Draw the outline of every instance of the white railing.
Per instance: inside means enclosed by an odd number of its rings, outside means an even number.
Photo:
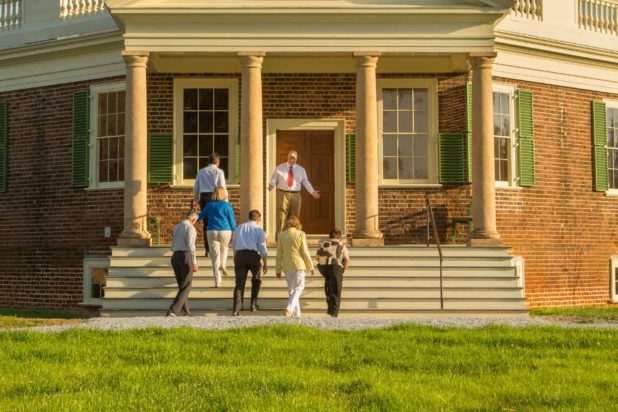
[[[21,27],[23,12],[23,0],[0,0],[0,28],[2,31],[11,30]]]
[[[529,18],[531,19],[542,20],[543,14],[542,0],[516,0],[516,1],[513,7],[513,13],[518,16]]]
[[[60,18],[63,19],[79,16],[87,15],[97,13],[103,11],[105,7],[104,0],[60,0]]]
[[[578,11],[578,17],[579,27],[582,28],[608,34],[618,35],[618,2],[606,0],[579,0]]]

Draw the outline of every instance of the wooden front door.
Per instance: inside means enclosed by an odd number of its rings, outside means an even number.
[[[327,234],[335,225],[335,187],[334,164],[334,132],[321,130],[313,131],[291,130],[277,130],[277,165],[287,161],[287,155],[290,150],[297,150],[299,158],[297,163],[305,168],[309,179],[315,190],[320,191],[321,198],[316,200],[303,187],[301,191],[302,199],[300,217],[304,231],[309,234]]]

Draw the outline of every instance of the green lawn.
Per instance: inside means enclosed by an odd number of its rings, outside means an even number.
[[[224,331],[203,331],[191,329],[102,332],[72,330],[60,333],[0,332],[0,409],[9,411],[88,410],[214,410],[227,411],[250,410],[490,410],[494,411],[563,410],[614,410],[618,404],[618,331],[605,329],[562,329],[555,327],[513,328],[494,326],[473,330],[451,328],[443,329],[412,325],[400,325],[388,329],[353,332],[331,331],[282,325]]]
[[[598,306],[594,307],[553,307],[535,308],[530,310],[530,316],[566,317],[575,318],[581,320],[589,320],[618,321],[618,306]]]
[[[0,308],[0,329],[13,328],[54,325],[79,323],[86,315],[80,314],[64,311],[37,309],[20,309]]]

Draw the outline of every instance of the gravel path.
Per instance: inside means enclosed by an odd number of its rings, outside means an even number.
[[[239,317],[223,316],[210,317],[206,316],[197,316],[193,317],[142,317],[120,318],[93,318],[78,324],[34,327],[27,330],[54,332],[75,328],[106,331],[115,330],[141,329],[152,327],[168,328],[189,327],[207,330],[219,330],[275,324],[282,324],[306,326],[327,330],[355,330],[373,328],[381,328],[399,324],[409,323],[442,327],[478,328],[491,324],[506,325],[515,327],[538,326],[546,326],[607,328],[618,329],[618,323],[603,322],[597,321],[593,323],[573,321],[573,319],[557,318],[523,317],[445,317],[400,319],[364,318],[350,318],[306,317],[299,319],[293,319],[280,316],[243,316]]]

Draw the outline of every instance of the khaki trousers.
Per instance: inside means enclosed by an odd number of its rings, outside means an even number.
[[[288,192],[280,190],[277,190],[277,223],[278,231],[283,230],[283,226],[286,220],[290,217],[294,216],[299,217],[300,213],[301,201],[301,197],[300,192]]]

